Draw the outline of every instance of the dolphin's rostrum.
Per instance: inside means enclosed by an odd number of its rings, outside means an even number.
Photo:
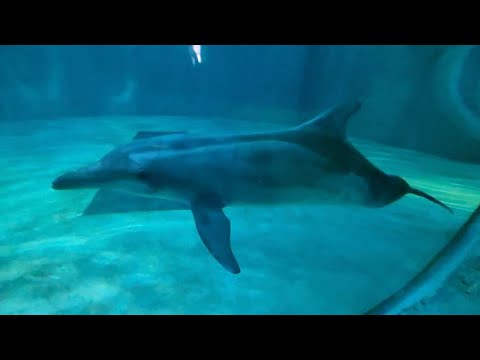
[[[331,108],[322,114],[299,126],[281,131],[220,135],[200,135],[182,131],[168,132],[140,132],[128,143],[113,150],[94,164],[62,175],[53,181],[52,187],[57,190],[95,188],[99,190],[84,214],[94,214],[120,212],[166,210],[191,210],[200,237],[208,250],[224,268],[235,274],[241,272],[231,248],[230,239],[230,222],[223,211],[224,207],[250,205],[273,205],[281,203],[347,204],[371,207],[383,207],[410,193],[429,200],[451,211],[449,207],[424,192],[413,188],[401,177],[386,174],[375,166],[346,140],[346,127],[348,119],[362,107],[359,101],[351,101]]]

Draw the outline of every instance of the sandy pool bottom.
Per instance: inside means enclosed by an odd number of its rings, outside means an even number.
[[[399,288],[411,277],[444,245],[480,200],[480,166],[457,163],[415,152],[392,148],[357,140],[352,140],[369,159],[386,171],[403,176],[410,182],[444,201],[455,209],[454,215],[420,198],[409,196],[383,210],[325,206],[291,206],[226,208],[232,223],[232,246],[243,272],[238,277],[226,272],[211,257],[198,238],[191,213],[185,211],[121,214],[84,217],[80,216],[94,195],[93,191],[54,192],[50,186],[52,179],[65,171],[95,160],[115,146],[128,141],[139,130],[267,130],[274,126],[266,123],[225,123],[218,119],[112,117],[63,119],[0,124],[0,225],[0,314],[359,314]],[[468,304],[463,311],[480,314],[480,300],[455,292],[455,305],[437,307],[429,312],[459,312],[459,304]]]

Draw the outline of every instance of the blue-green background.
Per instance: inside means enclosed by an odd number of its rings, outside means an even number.
[[[202,45],[202,63],[192,64],[191,45],[163,46],[0,46],[0,273],[0,313],[110,314],[167,313],[236,314],[361,313],[400,287],[444,245],[480,199],[480,46],[292,46]],[[386,171],[400,175],[455,208],[454,216],[420,198],[408,197],[382,210],[324,206],[308,207],[282,206],[267,208],[246,207],[225,210],[232,221],[232,244],[243,271],[238,277],[227,273],[212,259],[198,238],[190,212],[138,213],[80,217],[94,193],[90,191],[54,192],[50,187],[52,179],[63,172],[97,159],[115,146],[128,141],[139,130],[191,130],[200,132],[275,129],[301,123],[337,102],[358,97],[364,105],[348,126],[348,137],[372,161]],[[450,285],[453,290],[427,312],[480,312],[475,265],[467,274]]]

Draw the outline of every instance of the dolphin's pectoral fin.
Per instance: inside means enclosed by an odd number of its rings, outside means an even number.
[[[137,134],[133,137],[133,141],[134,140],[149,138],[161,136],[170,135],[178,135],[185,134],[188,132],[186,131],[140,131],[136,133]]]
[[[191,208],[186,204],[170,200],[140,196],[120,191],[105,188],[97,191],[97,192],[83,213],[84,216],[106,214],[119,213],[142,212],[177,210],[188,210]]]
[[[225,269],[234,274],[240,273],[240,269],[231,248],[230,239],[230,221],[223,211],[221,203],[214,198],[208,197],[201,197],[192,202],[192,210],[197,230],[205,246],[213,256]]]

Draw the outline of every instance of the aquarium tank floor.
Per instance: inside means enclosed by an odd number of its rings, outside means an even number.
[[[405,284],[444,246],[480,200],[480,166],[455,162],[420,153],[354,139],[350,139],[371,161],[385,171],[402,176],[414,185],[443,201],[454,209],[454,215],[420,197],[408,196],[382,210],[343,206],[290,206],[225,208],[232,223],[232,247],[243,271],[238,275],[229,274],[212,258],[200,240],[190,211],[80,216],[94,195],[94,190],[59,192],[51,189],[51,180],[64,172],[96,160],[117,145],[128,142],[138,130],[186,130],[204,132],[266,130],[279,128],[271,123],[180,117],[92,117],[0,123],[0,130],[0,289],[0,314],[361,314]],[[411,313],[480,314],[480,290],[476,290],[476,282],[457,275],[442,296],[422,309],[413,309]],[[480,252],[476,249],[472,262]],[[480,267],[470,267],[480,273]]]

